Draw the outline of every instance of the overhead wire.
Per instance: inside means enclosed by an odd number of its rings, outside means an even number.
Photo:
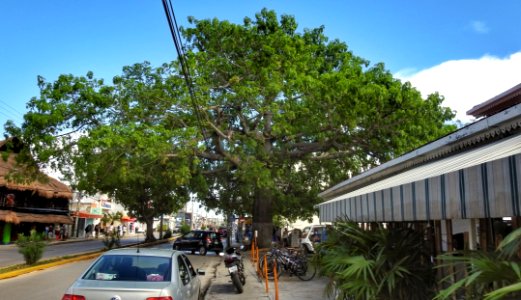
[[[188,88],[192,104],[195,112],[196,118],[203,136],[205,142],[209,147],[206,134],[204,127],[202,125],[202,119],[200,110],[197,104],[192,80],[191,77],[190,72],[183,48],[181,40],[181,36],[178,27],[174,11],[172,4],[170,0],[162,0],[163,5],[170,30],[177,53],[183,75]]]
[[[22,121],[23,119],[23,114],[21,113],[16,109],[4,101],[0,99],[0,115],[4,115],[7,119],[15,121]]]

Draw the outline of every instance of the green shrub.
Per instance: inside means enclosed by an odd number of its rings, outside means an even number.
[[[317,253],[313,259],[320,267],[320,273],[330,279],[327,289],[328,294],[338,293],[341,299],[347,298],[357,300],[375,299],[384,300],[402,299],[415,300],[431,299],[434,294],[435,282],[435,270],[430,258],[429,245],[423,238],[423,234],[407,228],[391,228],[375,227],[369,230],[365,230],[359,227],[357,223],[346,220],[339,220],[328,230],[328,239],[317,246]]]
[[[162,229],[163,227],[163,232],[167,231],[169,229],[168,224],[164,223],[166,224],[163,224]],[[157,225],[155,230],[158,232],[162,231],[161,230],[161,226],[159,225]]]
[[[44,235],[38,233],[32,229],[29,236],[25,236],[22,234],[18,234],[18,238],[16,244],[18,247],[18,252],[22,254],[27,265],[31,265],[36,263],[37,261],[41,259],[45,248],[46,244],[44,240]]]
[[[190,225],[186,224],[187,223],[182,223],[181,228],[180,226],[180,231],[183,235],[191,231],[191,229]]]
[[[168,239],[168,238],[172,237],[172,231],[170,229],[166,229],[166,231],[164,233],[163,237],[164,239]]]
[[[495,251],[479,250],[469,250],[450,252],[437,257],[442,263],[438,268],[451,268],[453,272],[441,280],[440,284],[448,283],[451,285],[440,291],[434,299],[439,300],[452,299],[458,296],[468,299],[474,299],[495,300],[502,299],[506,300],[517,299],[521,299],[521,261],[518,255],[521,249],[521,229],[517,228],[505,237]],[[454,278],[458,280],[453,282]]]

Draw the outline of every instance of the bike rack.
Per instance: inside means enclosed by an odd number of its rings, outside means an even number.
[[[261,250],[266,251],[270,249],[258,249],[256,238],[254,238],[252,242],[251,249],[251,261],[255,266],[256,271],[257,275],[261,281],[265,281],[265,290],[268,295],[269,293],[269,287],[268,270],[267,263],[264,264],[263,270],[261,270],[259,263],[260,262],[259,257]],[[274,281],[275,296],[275,300],[279,300],[278,278],[277,269],[277,263],[278,262],[274,261],[273,269]],[[263,257],[265,262],[267,261],[267,256],[265,253]]]

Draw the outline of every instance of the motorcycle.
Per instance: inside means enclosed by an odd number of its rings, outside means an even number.
[[[246,281],[243,262],[241,254],[238,249],[234,247],[230,247],[225,251],[224,258],[225,266],[229,273],[233,283],[238,293],[243,293],[243,286],[245,285]]]

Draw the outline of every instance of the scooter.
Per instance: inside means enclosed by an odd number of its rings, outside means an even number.
[[[225,267],[227,268],[233,283],[239,294],[243,292],[243,287],[246,282],[244,271],[244,267],[242,257],[240,251],[234,247],[229,247],[225,252],[224,257]]]

